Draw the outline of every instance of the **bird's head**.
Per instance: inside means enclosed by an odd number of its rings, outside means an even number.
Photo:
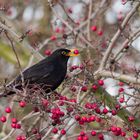
[[[55,50],[53,54],[58,55],[61,57],[66,58],[68,58],[74,56],[78,56],[79,55],[79,51],[76,49],[69,49],[71,50],[67,49],[57,49],[56,52]]]

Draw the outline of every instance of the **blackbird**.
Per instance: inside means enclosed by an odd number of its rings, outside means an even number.
[[[66,75],[67,69],[67,64],[69,57],[79,55],[76,53],[75,55],[74,51],[75,51],[74,49],[70,50],[66,49],[58,49],[51,54],[51,55],[34,65],[30,67],[24,71],[20,75],[15,78],[15,80],[8,85],[7,84],[7,88],[16,89],[20,90],[23,89],[23,84],[24,86],[25,87],[30,88],[34,85],[39,85],[39,87],[41,87],[45,93],[48,93],[54,90],[61,84],[64,79]],[[15,91],[11,91],[5,93],[4,96],[15,94]]]

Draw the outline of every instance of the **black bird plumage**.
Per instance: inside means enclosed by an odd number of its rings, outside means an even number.
[[[70,55],[71,50],[65,49],[59,49],[55,51],[50,56],[46,58],[34,65],[22,72],[24,73],[22,73],[24,84],[25,86],[29,87],[36,84],[40,86],[45,92],[46,93],[47,93],[54,90],[61,84],[64,79],[66,75],[67,69],[67,63],[70,56],[69,53]],[[7,86],[11,88],[14,87],[17,89],[22,89],[22,79],[20,74],[14,81]],[[6,96],[12,94],[16,93],[12,91],[6,93]]]

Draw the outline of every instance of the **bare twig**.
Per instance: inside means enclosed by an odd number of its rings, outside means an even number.
[[[69,30],[74,33],[74,35],[79,37],[81,39],[89,46],[93,48],[94,46],[84,37],[81,33],[77,33],[77,31],[75,31],[73,27],[66,21],[60,16],[59,16],[53,7],[51,7],[52,10],[55,16],[60,19],[62,23],[66,25]]]
[[[111,40],[111,41],[106,51],[102,60],[100,64],[99,70],[103,70],[103,69],[106,65],[108,59],[110,55],[114,45],[119,37],[122,31],[123,31],[127,24],[130,19],[136,11],[139,6],[140,6],[140,2],[136,2],[136,3],[132,9],[127,15],[123,21],[120,28],[118,30]]]
[[[114,54],[113,60],[115,60],[120,53],[125,49],[126,45],[129,45],[127,46],[132,45],[130,44],[134,41],[133,40],[137,35],[138,34],[140,33],[140,29],[139,29],[134,33],[132,34],[134,35],[132,35],[124,41],[124,42],[116,54]]]
[[[136,84],[134,83],[139,84],[140,84],[140,79],[137,78],[132,76],[127,75],[114,72],[103,70],[102,71],[98,71],[98,72],[94,74],[96,75],[104,77],[110,77],[115,79],[124,81],[133,83]]]
[[[87,37],[90,42],[91,40],[90,29],[91,23],[91,19],[90,19],[92,12],[92,0],[90,0],[89,4],[89,8],[88,19],[87,32]]]
[[[31,132],[32,128],[42,119],[43,113],[41,113],[35,120],[32,124],[28,130],[28,133]]]
[[[20,40],[21,36],[19,35],[11,29],[11,28],[0,22],[0,27],[3,28],[3,29],[11,34],[14,41],[18,43],[20,42],[21,44]],[[43,59],[43,56],[37,51],[32,48],[27,42],[23,40],[22,43],[23,47],[29,48],[28,49],[30,52],[32,54],[37,58],[40,60]]]
[[[98,8],[96,9],[95,10],[91,15],[89,18],[90,19],[88,19],[79,25],[80,26],[74,29],[77,30],[78,30],[82,28],[87,25],[88,21],[94,19],[103,7],[105,4],[107,0],[101,0],[101,2]]]
[[[46,134],[43,136],[41,140],[46,140],[47,137],[51,132],[53,128],[54,127],[50,127]]]

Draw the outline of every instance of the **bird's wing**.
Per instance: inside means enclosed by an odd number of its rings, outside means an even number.
[[[49,80],[49,77],[52,73],[54,69],[54,67],[51,63],[51,62],[44,60],[43,60],[38,63],[27,69],[22,73],[23,77],[25,83],[29,83],[30,84],[39,82],[40,80],[44,78],[48,78]],[[21,84],[22,79],[20,74],[14,81],[13,83],[15,84],[19,84],[17,85]]]

